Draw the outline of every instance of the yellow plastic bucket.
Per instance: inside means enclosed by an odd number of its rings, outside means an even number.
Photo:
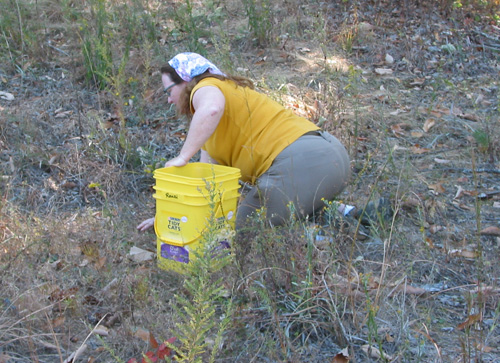
[[[206,182],[215,182],[225,189],[234,189],[239,187],[238,181],[241,175],[240,169],[231,167],[205,163],[190,163],[182,167],[172,167],[156,169],[154,173],[157,188],[171,191],[173,195],[178,194],[198,195],[201,191],[206,190]]]
[[[227,227],[234,228],[239,191],[240,170],[236,168],[204,163],[191,163],[181,167],[170,167],[155,170],[154,175],[156,183],[154,196],[156,203],[155,231],[157,236],[158,252],[158,263],[161,268],[177,270],[172,266],[178,266],[189,262],[192,257],[192,251],[200,247],[201,236],[207,228],[218,229]],[[216,224],[208,227],[208,223]]]

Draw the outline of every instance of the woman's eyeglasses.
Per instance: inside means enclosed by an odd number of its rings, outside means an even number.
[[[164,94],[168,97],[170,97],[170,89],[176,85],[174,82],[173,84],[172,84],[169,86],[163,89]]]

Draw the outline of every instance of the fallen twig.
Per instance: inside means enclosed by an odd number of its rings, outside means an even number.
[[[490,40],[496,41],[500,41],[500,39],[499,38],[488,34],[477,30],[474,30],[474,33],[478,34]]]
[[[475,169],[463,168],[444,167],[443,169],[449,170],[457,172],[468,173],[485,173],[500,174],[500,169],[482,168]]]

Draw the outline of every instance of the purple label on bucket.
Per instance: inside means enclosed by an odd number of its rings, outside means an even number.
[[[162,244],[161,247],[161,257],[179,262],[184,263],[189,263],[189,251],[183,247],[170,245],[168,244]]]
[[[214,247],[211,251],[212,253],[211,257],[213,258],[217,258],[219,256],[224,253],[229,254],[230,252],[230,245],[228,241],[224,240],[225,241],[220,241],[218,245]]]

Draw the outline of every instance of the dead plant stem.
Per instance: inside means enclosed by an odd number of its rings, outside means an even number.
[[[74,353],[73,360],[70,362],[75,363],[80,353],[81,352],[85,349],[84,346],[85,346],[87,341],[91,336],[94,332],[95,330],[100,324],[108,315],[108,313],[106,313],[98,322],[86,337],[80,346]]]
[[[20,9],[18,0],[16,0],[17,13],[19,25],[21,42],[21,51],[23,55],[24,53],[24,41],[23,26]]]
[[[61,363],[63,362],[62,355],[59,342],[53,328],[53,323],[52,325],[49,316],[48,317],[47,312],[45,312],[45,314],[48,324],[51,333],[54,340],[57,351],[59,355],[60,361]]]

